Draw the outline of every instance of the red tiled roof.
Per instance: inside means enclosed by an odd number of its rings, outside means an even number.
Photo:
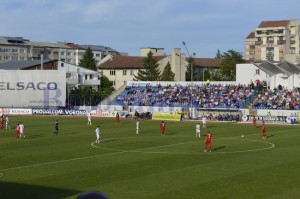
[[[247,37],[246,39],[256,38],[255,37],[255,32],[251,32]]]
[[[290,21],[288,20],[281,20],[279,21],[262,21],[258,27],[259,28],[275,27],[282,27],[287,25]]]
[[[98,66],[99,69],[139,69],[143,68],[143,62],[146,57],[136,56],[125,56],[117,55],[112,57],[112,59],[105,62]],[[165,57],[163,56],[153,56],[156,60],[157,61],[158,61]]]
[[[66,45],[74,49],[78,49],[81,48],[77,45],[73,43],[66,43]]]
[[[194,58],[194,62],[196,66],[202,68],[206,67],[215,68],[220,68],[221,66],[221,64],[222,60],[217,58]]]

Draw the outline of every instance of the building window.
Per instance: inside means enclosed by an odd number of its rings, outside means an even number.
[[[131,70],[130,73],[131,76],[134,75],[134,70]]]
[[[61,55],[64,56],[65,54],[65,52],[61,52]]]
[[[256,75],[260,75],[260,69],[255,69],[256,73]]]
[[[100,57],[100,54],[96,54],[95,57]]]
[[[115,81],[110,81],[110,82],[114,87],[115,85]]]
[[[127,70],[123,70],[123,76],[126,76],[127,74]]]
[[[67,55],[70,56],[71,54],[71,52],[68,52]]]
[[[93,79],[93,75],[91,73],[90,75],[90,79]]]
[[[110,74],[111,76],[115,76],[115,72],[117,71],[114,70],[110,70]]]

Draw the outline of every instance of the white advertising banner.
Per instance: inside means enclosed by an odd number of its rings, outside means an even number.
[[[65,106],[66,92],[66,76],[65,71],[49,70],[0,70],[0,106],[5,107],[50,107]]]
[[[7,115],[32,115],[32,109],[23,109],[19,108],[21,109],[15,108],[1,108],[0,111],[0,117],[2,114]]]

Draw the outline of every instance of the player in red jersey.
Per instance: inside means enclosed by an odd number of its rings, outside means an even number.
[[[253,126],[256,127],[256,119],[257,118],[253,117]]]
[[[0,128],[3,129],[4,127],[4,114],[2,114],[0,118]]]
[[[160,125],[162,136],[163,136],[166,134],[164,133],[166,125],[165,124],[163,120]]]
[[[266,127],[266,125],[264,121],[262,123],[262,138],[265,139],[267,138]]]
[[[211,152],[212,150],[212,135],[209,130],[208,133],[206,135],[205,148],[204,152],[208,152],[207,151]]]
[[[116,123],[119,124],[120,122],[120,117],[118,112],[117,111],[116,118]]]
[[[19,122],[16,127],[16,139],[20,139],[20,129]]]

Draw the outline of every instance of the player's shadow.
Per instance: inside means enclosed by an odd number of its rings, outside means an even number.
[[[214,148],[213,151],[215,151],[225,148],[227,146],[219,146],[221,147]]]
[[[149,133],[153,132],[151,131],[144,131],[140,132],[140,134]]]
[[[177,132],[171,132],[173,133],[168,133],[165,135],[170,135],[177,134]]]
[[[70,132],[68,133],[60,133],[63,135],[69,135],[74,134],[78,134],[80,132]]]
[[[268,135],[267,138],[269,138],[275,136],[273,133],[272,135]]]
[[[103,143],[111,142],[119,140],[120,139],[109,139],[101,141]]]
[[[42,134],[34,134],[36,135],[32,135],[26,136],[26,139],[35,139],[45,136]]]

